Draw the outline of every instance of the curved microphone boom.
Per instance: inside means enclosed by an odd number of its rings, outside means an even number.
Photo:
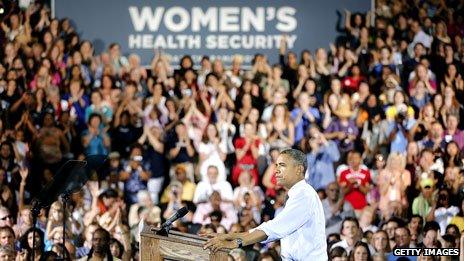
[[[170,229],[173,223],[177,220],[185,216],[188,212],[187,208],[185,207],[183,207],[177,211],[176,212],[175,214],[170,217],[161,225],[161,229],[157,231],[157,234],[167,236]]]

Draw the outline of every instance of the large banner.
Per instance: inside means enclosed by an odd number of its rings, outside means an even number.
[[[288,48],[298,53],[306,49],[313,51],[320,47],[326,47],[335,40],[337,23],[344,24],[343,9],[365,12],[370,9],[371,2],[367,0],[325,0],[321,1],[311,0],[248,0],[202,0],[86,0],[73,1],[65,0],[56,0],[53,6],[57,18],[69,17],[82,38],[92,41],[97,53],[107,50],[109,43],[116,42],[120,44],[125,54],[136,53],[140,55],[143,64],[150,64],[154,51],[159,49],[171,56],[172,63],[176,65],[183,55],[190,54],[196,63],[204,54],[214,58],[219,57],[228,65],[233,55],[239,54],[243,56],[245,64],[249,64],[255,53],[265,54],[271,62],[277,62],[280,37],[284,34],[288,36]],[[337,16],[337,11],[342,14]]]

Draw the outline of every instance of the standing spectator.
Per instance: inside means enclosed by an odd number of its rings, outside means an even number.
[[[190,180],[193,181],[195,180],[193,176],[194,172],[193,163],[192,165],[194,154],[195,156],[195,150],[192,142],[188,135],[187,130],[185,124],[180,122],[176,125],[175,130],[175,134],[167,140],[168,157],[173,165],[170,170],[170,177],[174,177],[174,167],[178,164],[182,163],[187,169],[187,174]]]
[[[258,184],[259,180],[257,168],[257,161],[259,154],[259,147],[261,143],[260,139],[256,135],[256,131],[250,123],[246,123],[244,127],[244,134],[240,137],[235,140],[234,144],[236,151],[235,150],[237,160],[235,165],[232,170],[232,182],[237,185],[240,174],[243,170],[252,172],[253,180],[254,184]]]
[[[377,182],[380,192],[380,197],[379,208],[382,212],[382,219],[387,220],[392,216],[400,216],[403,214],[403,210],[407,208],[408,204],[406,194],[406,188],[411,185],[411,174],[405,169],[406,165],[406,160],[401,154],[395,153],[391,153],[387,159],[386,168],[380,172]]]
[[[356,214],[359,215],[364,207],[367,205],[366,196],[370,189],[371,176],[369,170],[361,167],[361,156],[359,152],[355,151],[348,152],[347,158],[348,168],[341,172],[339,179],[339,183],[343,192],[346,201],[348,201],[352,205],[355,210]]]
[[[338,146],[343,159],[346,154],[354,149],[355,145],[354,141],[355,141],[359,132],[358,128],[356,126],[354,121],[349,118],[354,114],[349,103],[349,98],[343,97],[334,113],[337,117],[337,119],[331,122],[325,131],[325,137],[329,140],[334,140]]]
[[[226,180],[226,171],[225,167],[224,162],[226,158],[226,147],[220,145],[226,145],[223,143],[221,144],[218,136],[218,132],[214,124],[209,124],[204,134],[203,133],[203,138],[199,146],[198,151],[200,155],[199,169],[202,182],[207,178],[207,169],[211,166],[215,166],[218,170],[219,174],[218,178],[220,182]]]
[[[307,132],[308,129],[313,125],[318,124],[321,119],[321,117],[318,109],[310,105],[310,98],[307,92],[301,92],[298,97],[298,108],[293,109],[291,113],[291,117],[295,126],[295,143],[299,143],[303,138]]]
[[[107,129],[102,127],[102,117],[98,114],[93,114],[89,117],[88,124],[88,128],[83,132],[82,137],[82,144],[85,150],[85,155],[108,155],[111,142],[110,138],[107,133]]]
[[[316,190],[321,189],[325,189],[327,185],[335,180],[334,163],[339,160],[340,154],[335,142],[331,140],[328,141],[325,137],[319,130],[316,125],[309,129],[309,140],[307,140],[309,152],[307,155],[308,165],[311,166],[307,171],[306,175],[306,179]]]
[[[130,156],[130,160],[120,174],[120,180],[124,182],[124,189],[125,201],[129,206],[137,202],[137,193],[139,190],[143,190],[147,189],[147,181],[149,180],[150,176],[149,172],[146,170],[142,164],[143,160],[142,151],[140,147],[134,147],[131,152]]]

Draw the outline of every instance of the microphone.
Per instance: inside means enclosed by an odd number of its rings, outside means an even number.
[[[157,234],[163,235],[167,236],[168,232],[175,221],[185,216],[188,212],[187,208],[185,207],[183,207],[177,211],[176,212],[175,214],[170,217],[161,225],[161,229],[159,230]]]

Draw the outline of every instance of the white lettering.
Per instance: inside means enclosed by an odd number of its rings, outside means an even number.
[[[288,36],[287,41],[287,43],[288,49],[292,49],[293,48],[295,43],[297,39],[297,35],[293,34],[295,35],[292,35]]]
[[[230,41],[230,48],[235,49],[239,49],[240,47],[240,36],[238,35],[232,35],[230,38],[229,43]]]
[[[128,45],[129,49],[140,49],[142,45],[142,39],[141,35],[129,35],[128,41]]]
[[[266,37],[262,35],[257,35],[255,38],[255,44],[254,48],[259,49],[266,49]]]
[[[164,22],[167,29],[173,32],[179,32],[183,31],[187,28],[190,23],[190,16],[186,9],[182,7],[172,7],[167,10],[164,17]],[[180,18],[178,23],[175,22],[174,19],[175,16],[177,16]]]
[[[193,7],[192,10],[192,22],[191,20],[192,26],[192,32],[196,32],[200,31],[202,26],[206,27],[207,25],[210,32],[216,32],[218,28],[218,24],[217,20],[218,20],[217,14],[218,16],[218,11],[216,7],[212,7],[207,9],[205,13],[201,8],[197,7]]]
[[[143,7],[140,13],[136,6],[131,6],[128,8],[132,23],[136,32],[142,32],[147,25],[150,31],[158,31],[164,10],[164,7],[159,7],[155,8],[155,12],[153,13],[151,8],[147,6]]]
[[[282,7],[277,10],[277,12],[276,16],[278,21],[279,21],[276,26],[276,29],[283,32],[290,32],[295,30],[297,26],[297,21],[295,17],[294,16],[296,12],[296,9],[292,7]]]
[[[244,7],[241,12],[242,15],[241,24],[242,31],[247,32],[251,31],[251,26],[258,32],[263,32],[265,29],[265,8],[261,7],[256,8],[256,13],[255,13],[248,7]]]
[[[214,35],[208,35],[205,40],[206,40],[206,45],[204,46],[208,49],[216,49],[216,36]]]
[[[240,28],[239,27],[239,18],[238,13],[239,15],[240,9],[237,7],[225,7],[220,9],[220,31],[223,32],[239,32]]]

